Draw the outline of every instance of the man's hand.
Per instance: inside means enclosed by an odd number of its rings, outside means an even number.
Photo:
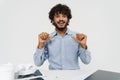
[[[77,34],[76,33],[76,37],[71,37],[78,42],[79,43],[80,43],[82,48],[87,49],[86,40],[87,42],[87,36],[84,34],[79,34],[81,33]]]
[[[42,33],[38,35],[38,48],[41,49],[43,48],[45,43],[52,38],[54,37],[49,36],[49,34],[45,32],[42,32]]]

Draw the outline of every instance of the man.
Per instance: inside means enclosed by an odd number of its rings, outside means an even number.
[[[91,59],[90,53],[87,49],[87,47],[86,43],[87,37],[86,35],[74,32],[68,29],[67,27],[69,24],[69,22],[72,17],[70,8],[68,6],[61,4],[57,4],[51,9],[49,13],[49,17],[51,21],[51,22],[55,27],[55,31],[53,33],[49,34],[46,32],[42,32],[42,33],[38,35],[38,46],[33,58],[34,58],[34,61],[35,65],[40,66],[43,64],[46,59],[48,59],[49,63],[49,69],[52,70],[72,70],[79,69],[79,63],[78,59],[80,56],[81,61],[85,64],[86,64],[90,63]]]

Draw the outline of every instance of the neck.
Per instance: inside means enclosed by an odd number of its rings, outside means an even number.
[[[56,31],[62,36],[64,36],[67,30],[67,28],[66,28],[62,30],[60,30],[56,28]]]

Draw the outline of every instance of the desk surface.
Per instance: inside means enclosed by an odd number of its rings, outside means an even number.
[[[44,80],[84,80],[85,79],[92,74],[98,70],[99,69],[95,69],[95,67],[92,67],[91,65],[91,67],[83,69],[77,70],[48,70],[40,69],[40,70],[43,75],[42,77],[43,77]],[[15,66],[15,69],[14,68],[13,66],[9,65],[3,65],[1,66],[0,67],[0,76],[1,74],[0,80],[13,80],[14,76],[14,72],[16,72],[13,70],[16,70],[17,69]],[[30,78],[18,79],[15,80],[28,80],[32,78],[36,78],[34,77],[28,77]],[[114,71],[114,70],[111,71],[118,72],[120,73],[120,71],[118,70]],[[41,77],[42,76],[37,76],[37,77]],[[108,69],[107,69],[108,71],[110,70]],[[105,68],[104,70],[106,70]]]
[[[87,71],[83,70],[85,71],[79,70],[41,70],[41,71],[43,75],[42,78],[43,76],[44,80],[83,80],[87,77],[89,76],[97,70],[95,69],[93,70],[85,70]],[[17,79],[15,80],[28,80],[33,78],[37,78],[35,77],[29,77],[31,78]],[[36,77],[40,77],[42,76],[38,76]]]

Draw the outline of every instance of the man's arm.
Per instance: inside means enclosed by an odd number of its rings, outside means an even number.
[[[48,50],[46,46],[45,47],[46,42],[50,39],[49,34],[45,32],[42,32],[42,33],[38,35],[38,46],[36,51],[33,57],[35,65],[37,66],[41,66],[48,57],[48,51],[46,50]]]
[[[87,36],[85,34],[81,34],[80,33],[76,34],[76,37],[71,37],[76,40],[79,44],[78,56],[80,56],[80,58],[84,64],[86,64],[90,63],[91,59],[91,57],[90,53],[87,49],[86,40],[87,42]]]
[[[41,66],[48,57],[47,51],[48,52],[45,48],[40,49],[38,48],[37,48],[35,53],[34,54],[33,58],[34,60],[35,65],[37,66]]]
[[[78,52],[78,56],[80,56],[81,61],[85,64],[89,64],[91,60],[91,54],[88,50],[81,47],[80,47]]]

